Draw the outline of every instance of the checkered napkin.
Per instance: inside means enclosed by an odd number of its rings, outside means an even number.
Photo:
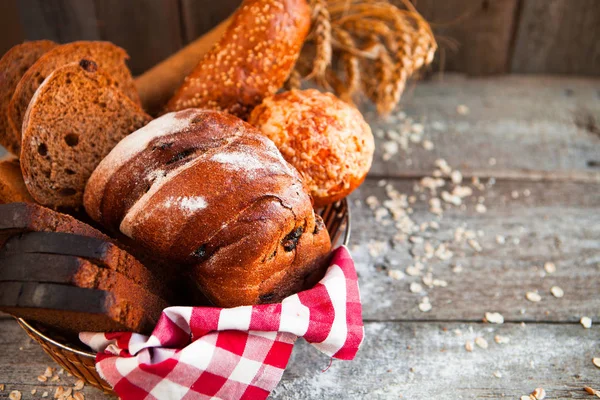
[[[208,307],[167,307],[150,337],[133,333],[81,333],[79,338],[97,352],[96,367],[101,376],[112,385],[116,393],[123,399],[265,399],[280,380],[289,359],[296,338],[302,337],[328,356],[349,361],[354,358],[364,336],[360,299],[355,268],[348,250],[344,246],[335,250],[325,277],[313,288],[288,297],[278,304],[244,306],[227,309]]]

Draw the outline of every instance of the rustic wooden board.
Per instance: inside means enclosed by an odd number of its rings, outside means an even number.
[[[182,30],[179,5],[178,1],[149,0],[123,1],[119,0],[94,0],[100,36],[103,40],[111,41],[127,50],[130,56],[129,65],[134,75],[140,74],[153,66],[181,48],[183,44],[181,34]]]
[[[590,399],[582,390],[583,386],[600,387],[600,379],[597,368],[591,363],[591,358],[598,356],[597,344],[600,339],[600,328],[595,326],[587,331],[577,324],[515,324],[493,325],[478,323],[457,323],[435,322],[425,323],[373,322],[366,324],[366,336],[364,344],[355,362],[336,361],[324,372],[331,360],[302,340],[297,343],[283,378],[271,397],[275,399],[329,399],[337,396],[346,399],[385,399],[392,398],[427,399],[434,395],[436,399],[479,398],[516,398],[529,393],[537,387],[544,387],[551,399]],[[46,390],[52,395],[57,386],[75,381],[64,374],[59,383],[41,384],[36,378],[46,367],[55,365],[13,320],[0,320],[0,343],[3,349],[3,356],[0,360],[0,382],[5,384],[5,391],[0,392],[0,399],[6,399],[11,390],[21,390],[24,400],[37,398]],[[488,341],[489,349],[477,348],[470,354],[463,348],[467,340],[473,341],[479,335]],[[109,398],[96,389],[86,386],[83,391],[86,399],[92,400]],[[494,342],[494,335],[510,337],[510,343],[501,345]],[[498,379],[492,374],[497,371],[503,375]],[[37,389],[36,397],[29,394],[32,389]],[[462,332],[459,337],[455,332],[456,328]]]
[[[364,306],[364,318],[371,320],[445,320],[482,321],[485,312],[500,312],[507,321],[577,321],[584,315],[600,320],[600,241],[600,185],[562,182],[531,182],[501,181],[482,193],[474,189],[475,195],[465,201],[468,207],[465,211],[455,208],[445,211],[440,221],[429,210],[427,201],[418,201],[413,205],[414,213],[411,217],[416,222],[439,221],[440,230],[419,234],[435,246],[446,241],[452,242],[456,228],[463,226],[474,231],[481,230],[485,235],[478,240],[484,250],[478,253],[465,243],[452,243],[448,246],[456,255],[446,262],[435,259],[430,262],[434,278],[447,281],[448,287],[436,287],[417,294],[409,291],[410,282],[421,282],[422,278],[407,276],[400,281],[388,277],[388,269],[404,270],[415,263],[410,253],[423,254],[423,245],[394,242],[391,238],[398,232],[394,225],[375,221],[374,214],[364,202],[367,197],[373,195],[381,202],[387,198],[383,187],[379,187],[376,181],[368,180],[352,197],[352,224],[357,228],[352,231],[350,247],[355,258]],[[397,180],[391,183],[399,192],[412,195],[414,180]],[[434,308],[428,312],[420,312],[417,306],[426,293]],[[544,300],[534,304],[525,298],[526,292],[538,290]],[[474,208],[479,195],[485,196],[486,214],[477,213]],[[544,276],[544,262],[554,262],[558,270],[553,274]],[[563,298],[554,298],[550,293],[550,287],[557,285],[566,292]],[[380,254],[369,255],[369,248],[379,242],[383,248]],[[458,264],[464,268],[461,273],[454,273],[451,267]],[[506,245],[496,243],[497,234],[506,238]],[[521,196],[516,200],[510,196],[516,190]],[[531,191],[529,197],[522,195],[525,190]]]
[[[2,33],[0,36],[0,54],[4,54],[6,52],[13,46],[20,43],[24,40],[23,30],[19,21],[19,14],[17,4],[17,0],[5,0],[0,3],[0,27],[2,27]]]
[[[517,0],[503,0],[499,1],[479,0],[449,0],[445,1],[427,0],[412,0],[420,12],[431,24],[440,46],[437,56],[437,61],[434,70],[440,69],[440,62],[445,70],[465,72],[472,75],[485,75],[502,73],[506,72],[509,65],[511,40],[513,35],[515,14],[517,6]],[[448,44],[448,40],[457,43],[457,49]]]
[[[522,10],[519,21],[511,72],[522,73],[554,73],[561,74],[600,75],[600,48],[597,41],[600,36],[600,8],[596,0],[524,0]]]
[[[444,158],[452,165],[460,168],[465,176],[493,176],[499,178],[522,179],[565,179],[600,182],[600,81],[596,79],[512,76],[486,79],[469,79],[461,75],[446,74],[425,82],[419,82],[414,89],[405,93],[400,105],[409,116],[425,125],[424,137],[432,140],[435,145],[433,150],[427,151],[419,144],[411,144],[412,154],[401,151],[388,162],[383,162],[381,149],[384,140],[379,139],[375,142],[378,149],[371,172],[372,176],[392,176],[399,177],[422,176],[430,173],[437,158]],[[399,123],[377,117],[371,111],[368,119],[374,131],[400,130]],[[470,111],[463,116],[456,111],[458,105],[466,105]],[[495,158],[496,165],[490,165],[490,158]],[[407,165],[407,158],[411,159],[411,165]]]
[[[99,40],[100,36],[97,28],[95,9],[93,0],[20,0],[17,2],[22,27],[27,40],[47,39],[62,43],[78,40]]]
[[[186,43],[192,41],[207,32],[229,16],[240,4],[242,0],[222,0],[218,1],[210,0],[181,0],[183,31],[184,39]]]
[[[576,325],[531,324],[523,327],[518,324],[492,325],[433,322],[429,323],[367,323],[366,328],[366,339],[356,359],[351,362],[335,360],[327,371],[322,373],[330,364],[330,360],[303,341],[297,344],[281,382],[272,396],[273,399],[434,399],[438,400],[475,399],[517,399],[532,392],[537,386],[546,389],[548,399],[593,399],[581,389],[587,385],[598,388],[600,384],[600,373],[590,360],[599,355],[600,327],[586,330]],[[486,350],[477,347],[471,354],[464,349],[465,342],[480,335],[488,341],[490,347]],[[510,337],[510,343],[499,345],[492,340],[496,334]],[[454,329],[460,329],[463,336],[456,336]],[[492,374],[497,371],[503,375],[500,379]]]

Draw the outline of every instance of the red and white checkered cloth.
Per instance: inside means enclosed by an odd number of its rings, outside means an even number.
[[[101,376],[113,386],[115,392],[123,399],[265,399],[279,382],[289,359],[296,338],[302,337],[328,356],[349,361],[354,358],[364,337],[361,305],[356,272],[350,254],[344,246],[335,250],[325,277],[313,288],[288,297],[278,304],[245,306],[227,309],[208,307],[171,307],[164,310],[158,323],[150,337],[133,333],[82,333],[79,338],[97,352],[96,367]]]

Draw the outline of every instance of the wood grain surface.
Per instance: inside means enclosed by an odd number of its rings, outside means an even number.
[[[600,6],[596,0],[524,0],[515,41],[515,47],[512,62],[511,71],[516,73],[561,74],[600,75],[600,46],[598,45],[600,36]]]

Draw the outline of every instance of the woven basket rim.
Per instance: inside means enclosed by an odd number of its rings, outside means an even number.
[[[79,350],[57,341],[44,334],[30,324],[25,320],[21,318],[16,318],[19,322],[32,332],[43,340],[52,344],[65,351],[71,352],[83,357],[93,359],[95,360],[96,354],[88,351]],[[337,203],[334,203],[334,207],[337,204],[342,205],[346,212],[344,218],[343,223],[345,223],[345,228],[342,243],[342,245],[347,246],[350,240],[351,228],[350,208],[346,198],[344,198]]]

